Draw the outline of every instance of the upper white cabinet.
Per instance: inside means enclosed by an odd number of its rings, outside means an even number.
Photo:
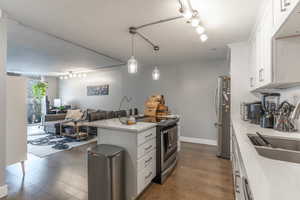
[[[293,10],[297,5],[299,2],[299,0],[273,0],[274,16],[273,14],[274,19],[274,23],[275,23],[276,30],[280,29],[280,28],[285,22]]]
[[[259,89],[270,88],[283,88],[292,86],[296,84],[300,83],[300,76],[296,75],[300,73],[299,67],[295,67],[300,61],[300,57],[294,56],[295,48],[299,53],[300,47],[300,42],[294,43],[290,45],[288,41],[282,41],[287,39],[278,37],[290,35],[296,31],[288,33],[286,26],[289,25],[289,30],[299,24],[299,21],[291,17],[297,12],[300,17],[298,9],[300,0],[267,0],[261,13],[262,13],[254,31],[250,39],[250,68],[249,82],[250,90],[254,91]],[[300,28],[298,32],[300,39]],[[292,76],[292,79],[287,78]]]
[[[251,38],[250,41],[251,48],[250,53],[250,67],[251,65],[250,74],[249,80],[250,82],[250,86],[251,90],[252,90],[272,82],[272,33],[274,28],[273,11],[273,4],[271,0],[266,6],[265,11],[261,19],[257,25],[256,29]]]

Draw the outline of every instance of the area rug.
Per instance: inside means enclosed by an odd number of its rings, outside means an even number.
[[[41,126],[37,125],[28,125],[27,128],[27,132],[28,136],[41,135],[45,134],[45,132]]]
[[[69,147],[68,149],[64,150],[60,150],[52,148],[53,145],[46,145],[48,144],[42,145],[33,145],[29,143],[28,144],[28,153],[30,153],[38,157],[43,158],[62,151],[70,150],[75,147],[77,147],[91,143],[98,141],[96,137],[85,141],[76,142],[72,142],[66,143]],[[29,135],[28,140],[33,140],[41,138],[47,136],[46,134],[42,135],[30,136]],[[63,138],[57,138],[55,139],[51,139],[51,142],[63,140]]]

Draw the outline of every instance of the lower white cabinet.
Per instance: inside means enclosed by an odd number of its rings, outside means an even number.
[[[142,132],[138,133],[128,132],[120,130],[114,130],[98,128],[98,144],[110,144],[119,146],[125,148],[125,180],[126,200],[132,200],[136,199],[151,182],[156,175],[156,128],[152,128]]]
[[[145,157],[138,161],[138,170],[137,185],[137,189],[139,195],[148,185],[149,185],[156,174],[156,161],[155,163],[156,157],[156,150],[151,151],[148,155],[143,156]]]
[[[248,183],[247,175],[245,169],[239,150],[237,141],[235,135],[233,128],[232,131],[233,131],[231,144],[232,146],[232,155],[231,155],[233,170],[233,177],[234,183],[235,199],[238,200],[254,200],[252,196],[250,187]]]

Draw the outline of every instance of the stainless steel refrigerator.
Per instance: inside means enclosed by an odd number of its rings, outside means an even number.
[[[230,77],[225,76],[221,76],[219,77],[218,78],[218,85],[216,90],[215,99],[215,110],[217,118],[217,122],[215,124],[216,129],[217,127],[218,143],[218,147],[217,156],[226,159],[230,159],[230,95]]]

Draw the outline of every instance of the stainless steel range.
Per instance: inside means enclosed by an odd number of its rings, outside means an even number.
[[[156,162],[157,168],[157,175],[154,180],[154,182],[161,184],[163,183],[173,170],[176,166],[178,158],[177,149],[178,151],[178,128],[177,123],[179,120],[179,118],[165,118],[145,117],[147,118],[138,119],[138,121],[148,122],[152,122],[157,123],[157,158]]]
[[[144,117],[137,120],[139,121],[157,123],[156,134],[156,171],[157,175],[154,179],[154,182],[162,184],[171,173],[176,166],[178,158],[177,149],[178,151],[178,128],[177,124],[180,118],[153,117]]]

